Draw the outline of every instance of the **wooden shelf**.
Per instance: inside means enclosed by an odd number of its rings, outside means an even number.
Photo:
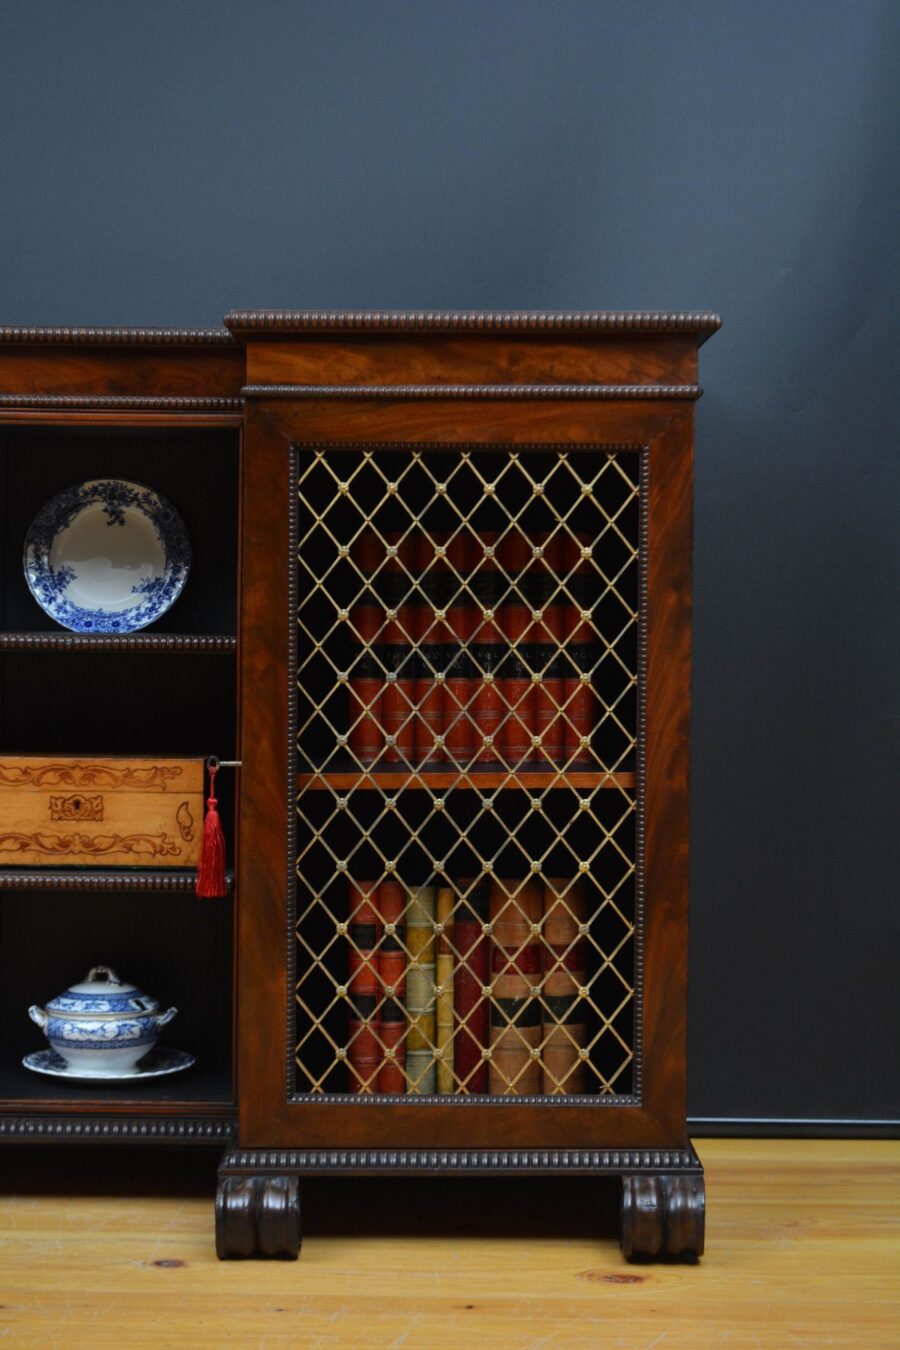
[[[172,634],[150,633],[116,634],[92,634],[48,631],[44,632],[0,632],[0,651],[58,651],[73,652],[96,651],[121,651],[216,654],[233,655],[237,650],[237,636],[227,634]]]
[[[182,1073],[166,1078],[129,1082],[91,1084],[41,1076],[25,1068],[18,1058],[0,1063],[0,1122],[7,1112],[43,1111],[57,1109],[108,1111],[142,1102],[150,1104],[166,1104],[171,1107],[218,1108],[217,1114],[227,1116],[233,1113],[234,1094],[232,1076],[227,1066],[199,1063]],[[33,1048],[42,1048],[37,1037]]]
[[[121,891],[194,893],[197,872],[192,869],[99,869],[8,868],[0,870],[0,890],[117,892]],[[233,873],[229,871],[225,874],[229,893],[233,883]]]
[[[322,790],[329,788],[347,790],[452,788],[462,790],[496,789],[504,787],[545,788],[555,786],[561,789],[575,788],[580,789],[615,788],[634,790],[637,776],[632,772],[603,773],[592,770],[566,771],[562,768],[556,769],[488,770],[468,773],[465,777],[459,769],[426,769],[412,770],[379,768],[368,770],[327,770],[316,773],[298,774],[297,789]]]

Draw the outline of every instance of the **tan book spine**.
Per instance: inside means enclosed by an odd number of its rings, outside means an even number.
[[[409,1094],[429,1094],[435,1091],[435,1062],[434,1055],[436,1036],[435,997],[435,937],[436,891],[433,886],[423,886],[413,891],[408,905],[406,934],[409,963],[406,978],[406,1003],[409,1020],[407,1043],[406,1070]]]
[[[436,911],[437,932],[436,937],[436,1077],[437,1093],[451,1094],[455,1089],[454,1069],[454,966],[453,943],[453,915],[455,896],[451,887],[442,887],[437,890]]]
[[[541,1006],[537,995],[541,981],[540,928],[543,916],[543,887],[539,881],[499,880],[491,884],[490,913],[492,929],[491,1006],[489,1091],[496,1095],[531,1095],[542,1093],[542,1075],[539,1051],[541,1043]]]
[[[406,1073],[408,1081],[407,1095],[432,1095],[435,1090],[435,1064],[433,1050],[408,1050],[406,1057]]]
[[[550,1095],[580,1093],[585,1090],[586,1068],[582,1055],[586,1037],[586,1004],[579,992],[586,980],[586,953],[581,928],[584,922],[584,889],[580,882],[567,879],[548,879],[545,889],[543,936],[543,996],[544,1012],[543,1083],[544,1093]]]

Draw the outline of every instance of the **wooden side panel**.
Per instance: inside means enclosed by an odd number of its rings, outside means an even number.
[[[0,760],[0,862],[3,866],[126,867],[195,867],[199,861],[203,815],[203,760],[7,756]]]
[[[645,850],[644,1100],[672,1144],[685,1140],[687,945],[689,817],[689,742],[693,454],[692,447],[693,411],[677,415],[650,446],[647,504],[647,600]]]
[[[291,936],[287,931],[287,836],[289,804],[293,799],[288,760],[288,669],[289,647],[288,602],[290,497],[289,492],[289,441],[258,404],[247,409],[242,477],[242,514],[241,687],[243,692],[241,722],[241,792],[239,813],[237,1058],[242,1139],[275,1138],[285,1098],[286,1012],[286,954]]]

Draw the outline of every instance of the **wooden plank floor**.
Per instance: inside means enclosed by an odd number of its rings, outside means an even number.
[[[18,1347],[221,1347],[439,1347],[499,1347],[503,1350],[705,1350],[710,1347],[786,1350],[900,1346],[900,1144],[889,1141],[772,1141],[700,1140],[708,1187],[707,1255],[699,1266],[626,1266],[616,1247],[615,1187],[588,1182],[354,1182],[317,1180],[305,1193],[307,1239],[299,1263],[218,1263],[214,1258],[212,1200],[215,1160],[210,1154],[59,1149],[52,1146],[0,1150],[0,1344]]]

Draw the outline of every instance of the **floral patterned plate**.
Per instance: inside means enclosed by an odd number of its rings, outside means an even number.
[[[28,587],[41,608],[64,628],[81,633],[130,633],[153,623],[171,607],[183,589],[191,564],[190,541],[183,521],[172,505],[153,489],[139,483],[117,479],[97,479],[64,489],[43,506],[30,526],[25,543],[23,566]]]
[[[71,1068],[62,1056],[52,1050],[44,1050],[27,1054],[22,1061],[24,1067],[44,1075],[76,1081],[88,1081],[122,1082],[169,1076],[187,1069],[196,1063],[196,1057],[188,1052],[168,1047],[155,1047],[133,1068],[124,1072],[107,1072],[89,1073]]]

